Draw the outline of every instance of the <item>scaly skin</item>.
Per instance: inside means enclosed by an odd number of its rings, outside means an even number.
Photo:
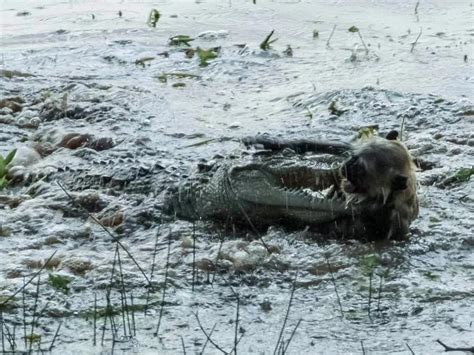
[[[345,201],[340,194],[324,195],[321,191],[332,187],[337,187],[339,178],[338,171],[333,169],[320,169],[301,165],[281,166],[275,166],[258,163],[250,163],[238,165],[227,162],[220,165],[207,183],[199,183],[180,188],[169,196],[166,204],[168,211],[175,213],[177,217],[193,220],[204,219],[225,220],[229,218],[233,220],[250,221],[254,224],[294,224],[317,225],[335,220],[342,217],[347,217],[352,214],[352,210],[346,206]]]

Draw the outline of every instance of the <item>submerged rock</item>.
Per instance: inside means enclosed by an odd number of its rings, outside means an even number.
[[[25,101],[20,97],[9,97],[11,98],[7,98],[0,100],[0,109],[7,108],[11,110],[11,112],[16,113],[21,111],[22,109],[22,105]]]

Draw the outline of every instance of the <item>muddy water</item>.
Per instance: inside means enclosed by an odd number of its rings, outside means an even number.
[[[1,2],[1,70],[14,70],[35,76],[0,77],[0,97],[20,96],[23,100],[21,113],[3,109],[0,116],[0,154],[17,147],[15,182],[0,195],[0,300],[13,294],[55,253],[38,277],[3,308],[4,329],[4,348],[28,349],[23,333],[41,335],[41,349],[48,349],[60,324],[53,351],[68,353],[165,353],[194,352],[219,353],[200,328],[195,313],[206,331],[217,345],[229,353],[237,336],[239,353],[273,353],[282,328],[285,347],[298,324],[287,353],[391,353],[434,353],[443,351],[436,338],[452,346],[473,346],[473,183],[452,178],[462,168],[472,168],[474,139],[473,128],[472,6],[466,1],[448,5],[443,1],[420,2],[415,15],[415,4],[402,1],[313,3],[308,1],[257,1],[256,6],[250,1],[143,2],[53,1],[5,1]],[[260,236],[277,252],[268,254],[251,230],[233,230],[206,224],[171,220],[160,211],[164,189],[192,174],[197,162],[244,151],[238,139],[261,131],[286,137],[351,138],[361,126],[378,124],[381,132],[398,129],[403,121],[405,143],[424,163],[418,175],[420,183],[421,212],[408,241],[377,244],[330,240],[302,231],[287,231],[275,225]],[[193,48],[221,47],[218,57],[203,68],[196,57],[186,58],[183,48],[168,45],[169,36],[182,34],[194,37],[205,31],[215,31],[191,42]],[[145,273],[147,278],[120,246],[120,263],[112,237],[93,221],[91,216],[101,219]],[[273,28],[278,39],[269,51],[260,51],[259,44]],[[147,14],[155,6],[162,13],[156,29],[146,26]],[[66,290],[52,285],[49,274],[70,280]],[[180,72],[198,77],[169,77],[165,83],[158,79],[164,74]],[[332,101],[346,111],[338,117],[327,110]],[[78,208],[58,185],[58,181],[83,206]],[[367,53],[357,33],[348,32],[350,26],[357,26],[367,47]],[[114,309],[113,316],[102,317],[107,304]],[[135,61],[153,56],[141,66]],[[291,45],[293,56],[282,53]],[[286,323],[285,316],[295,286]]]

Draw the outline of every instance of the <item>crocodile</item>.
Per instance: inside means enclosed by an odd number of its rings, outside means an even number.
[[[394,140],[392,132],[386,139],[371,140],[363,146],[340,142],[316,142],[304,140],[284,141],[263,136],[243,139],[246,145],[260,145],[269,152],[279,152],[280,156],[276,160],[274,154],[270,154],[270,158],[259,155],[255,156],[249,161],[228,159],[212,167],[209,172],[201,173],[192,181],[187,181],[170,189],[165,202],[165,210],[179,218],[195,221],[200,220],[229,221],[249,224],[253,228],[257,226],[266,226],[275,224],[292,227],[308,226],[319,231],[334,233],[339,236],[372,239],[394,238],[405,235],[408,231],[404,228],[394,228],[394,216],[400,209],[400,192],[407,190],[408,178],[404,175],[398,175],[392,180],[393,173],[402,167],[385,167],[387,172],[391,171],[389,188],[382,185],[365,192],[364,185],[360,180],[366,173],[357,159],[365,156],[368,152],[376,155],[385,150],[389,157],[381,162],[391,164],[391,150],[405,159],[404,153],[396,151],[401,144],[390,145],[384,141]],[[418,202],[416,196],[402,203],[417,205],[410,212],[407,220],[408,226],[418,213]],[[312,160],[297,159],[301,153],[316,152]],[[295,154],[289,157],[281,156],[282,151],[290,149]],[[388,175],[382,172],[380,176]],[[380,179],[380,184],[386,183]]]

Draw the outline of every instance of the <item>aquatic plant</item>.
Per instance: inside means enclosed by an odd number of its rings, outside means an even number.
[[[364,41],[360,31],[358,27],[354,26],[351,26],[348,30],[349,32],[354,33],[358,33],[360,39],[365,49],[367,55],[369,51]]]
[[[370,126],[362,127],[358,129],[357,133],[353,140],[354,141],[366,141],[376,136],[379,128],[378,125],[372,125]]]
[[[140,58],[135,61],[135,65],[142,65],[140,66],[145,67],[147,63],[152,61],[156,58],[152,57],[142,57],[144,58]]]
[[[5,158],[0,154],[0,190],[4,189],[7,186],[8,182],[7,178],[8,168],[7,169],[8,164],[12,161],[16,153],[16,149],[14,149],[8,153]]]
[[[190,46],[189,42],[194,41],[194,38],[191,37],[187,35],[175,35],[169,39],[169,45],[179,46],[179,45],[183,44],[187,46]]]
[[[369,285],[368,304],[368,308],[367,310],[369,319],[372,319],[371,314],[372,291],[373,289],[372,284],[374,272],[376,267],[380,265],[380,257],[374,254],[370,254],[363,257],[360,261],[360,267],[362,271],[365,275],[369,277]]]
[[[472,174],[473,176],[474,172],[474,168],[470,167],[472,168],[462,168],[457,171],[453,178],[454,178],[455,182],[460,182],[460,183],[469,181]]]
[[[420,31],[417,37],[414,42],[411,43],[412,46],[410,50],[410,53],[412,53],[415,47],[418,42],[418,41],[422,34],[422,28],[420,28]]]
[[[48,279],[48,283],[54,288],[68,295],[70,290],[69,285],[71,281],[70,277],[59,275],[49,274]]]
[[[32,77],[35,75],[31,74],[22,72],[14,70],[7,70],[3,69],[1,70],[0,71],[0,77],[4,77],[10,79],[11,79],[14,77]]]
[[[201,49],[200,47],[196,47],[196,52],[200,60],[200,66],[206,66],[208,65],[208,61],[217,58],[217,52],[218,52],[220,48],[218,47],[207,50]]]
[[[328,38],[327,43],[326,41],[326,46],[329,47],[330,47],[330,41],[332,38],[336,29],[337,25],[334,25],[329,37]]]
[[[278,40],[276,39],[271,39],[274,33],[274,30],[272,30],[268,36],[267,34],[267,36],[260,45],[260,48],[265,51],[270,49],[271,48],[271,44]]]
[[[147,24],[151,27],[155,28],[161,16],[160,12],[156,9],[152,9],[150,12],[147,22]],[[119,12],[119,16],[121,17],[121,12]]]

